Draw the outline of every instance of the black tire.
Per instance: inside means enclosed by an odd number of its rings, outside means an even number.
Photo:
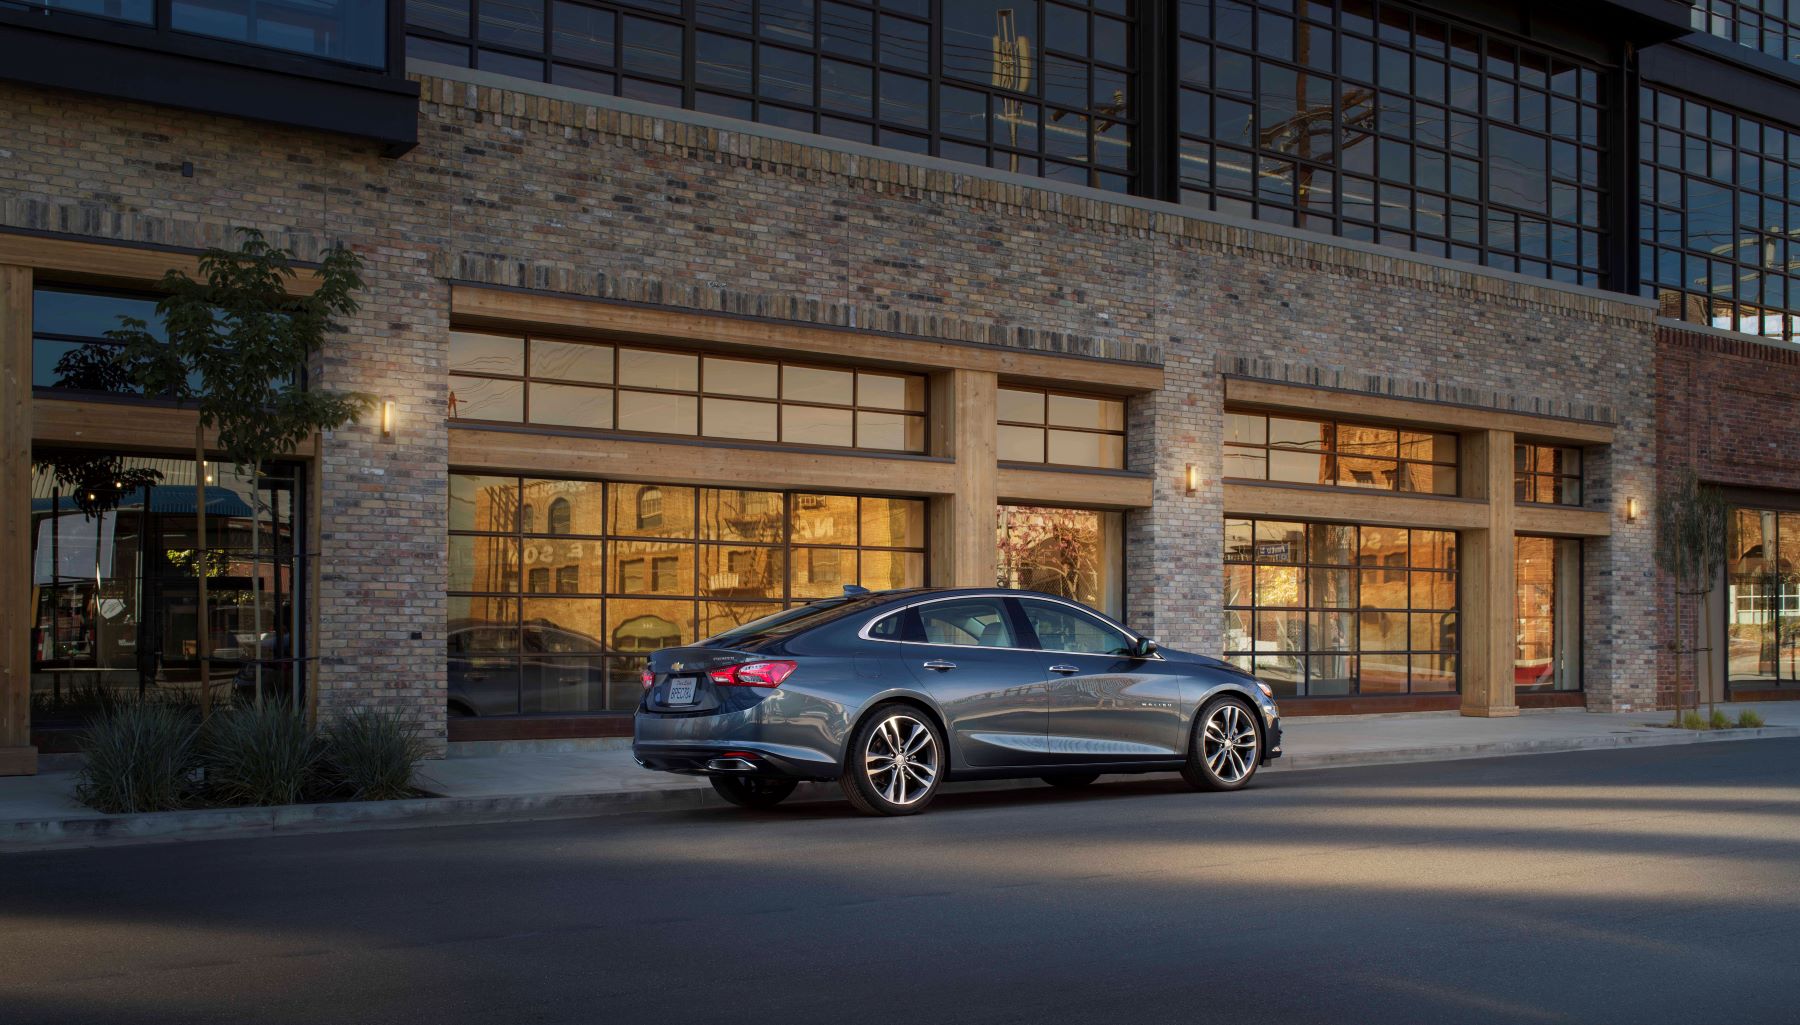
[[[773,808],[792,794],[798,785],[796,781],[769,777],[716,775],[709,777],[713,787],[720,797],[736,806],[759,810]]]
[[[1246,702],[1234,696],[1221,695],[1206,704],[1195,721],[1186,762],[1180,773],[1190,786],[1203,791],[1233,791],[1247,786],[1255,776],[1263,750],[1262,728],[1258,713]]]
[[[1099,778],[1100,772],[1079,772],[1044,776],[1040,777],[1045,784],[1061,789],[1079,789],[1092,784]]]
[[[854,732],[846,752],[844,770],[839,781],[848,801],[860,812],[870,815],[893,816],[917,814],[931,803],[948,769],[948,751],[940,730],[925,711],[908,703],[892,703],[878,707],[869,713]],[[897,760],[885,754],[898,743],[906,757]]]

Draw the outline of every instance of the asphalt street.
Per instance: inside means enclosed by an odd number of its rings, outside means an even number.
[[[868,820],[833,802],[760,813],[714,810],[492,826],[186,843],[0,856],[0,1022],[669,1022],[673,1023],[1260,1022],[1794,1022],[1800,1019],[1800,740],[1760,741],[1264,775],[1249,792],[1192,794],[1171,777],[1108,780],[1077,794],[1041,789],[945,795],[922,817]]]

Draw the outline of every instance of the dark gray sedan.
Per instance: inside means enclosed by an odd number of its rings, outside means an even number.
[[[634,728],[634,756],[647,769],[708,776],[723,798],[745,807],[770,807],[787,798],[800,780],[838,780],[852,804],[868,814],[900,815],[921,811],[947,780],[1036,776],[1055,786],[1085,786],[1103,773],[1178,771],[1197,789],[1232,790],[1248,785],[1259,765],[1281,755],[1278,708],[1267,685],[1214,658],[1163,648],[1086,606],[1047,594],[995,589],[914,589],[853,593],[776,613],[688,647],[662,649],[650,657]]]

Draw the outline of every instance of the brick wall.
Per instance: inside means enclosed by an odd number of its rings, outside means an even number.
[[[1128,600],[1132,621],[1177,646],[1219,649],[1221,365],[1241,373],[1502,408],[1618,421],[1620,440],[1588,503],[1612,509],[1622,493],[1646,494],[1651,466],[1649,312],[1634,304],[1129,205],[464,82],[422,79],[420,147],[399,160],[332,136],[0,85],[0,225],[102,239],[193,246],[222,243],[236,225],[258,226],[307,255],[341,239],[368,260],[364,307],[321,367],[326,382],[397,399],[400,424],[393,440],[360,426],[325,439],[322,485],[321,685],[327,707],[376,701],[410,709],[435,731],[442,725],[446,433],[442,425],[448,282],[464,281],[1015,347],[1166,363],[1168,389],[1132,403],[1131,465],[1156,474],[1156,508],[1129,517]],[[1597,708],[1648,701],[1652,628],[1647,528],[1616,521],[1615,538],[1590,548],[1588,686]],[[1185,494],[1183,467],[1200,466],[1201,493]]]
[[[1656,446],[1659,477],[1666,484],[1684,469],[1692,469],[1703,482],[1724,487],[1800,492],[1800,424],[1796,396],[1800,396],[1800,349],[1738,336],[1661,323],[1656,331]],[[1683,702],[1692,701],[1693,667],[1688,658],[1678,661],[1668,646],[1679,641],[1683,646],[1696,644],[1696,609],[1688,607],[1678,619],[1672,598],[1665,598],[1658,615],[1657,675],[1659,703],[1672,704],[1678,680],[1684,689]],[[1657,573],[1658,593],[1670,596],[1673,586],[1666,574]],[[1724,643],[1715,628],[1714,644]]]

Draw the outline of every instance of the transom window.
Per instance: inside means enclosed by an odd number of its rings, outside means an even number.
[[[1301,696],[1450,692],[1458,689],[1458,635],[1457,536],[1454,532],[1336,524],[1229,519],[1225,520],[1225,588],[1224,645],[1227,659],[1256,675],[1282,695]]]
[[[1342,486],[1451,496],[1458,494],[1458,437],[1454,434],[1374,425],[1227,411],[1224,439],[1224,476],[1228,478]]]
[[[1219,0],[1179,5],[1179,160],[1182,201],[1205,208],[1588,286],[1603,287],[1603,90],[1599,69],[1473,27],[1427,16],[1385,1],[1351,0],[1338,4]]]
[[[1125,402],[1117,398],[1004,386],[998,390],[998,452],[1000,461],[1036,463],[1123,469],[1125,462]]]
[[[926,389],[924,376],[522,336],[456,331],[451,340],[449,415],[454,420],[536,424],[551,427],[710,437],[765,442],[915,452],[924,451]],[[657,516],[654,500],[647,499],[640,516]]]
[[[1692,28],[1785,61],[1800,63],[1800,8],[1790,0],[1692,0],[1691,20]]]
[[[1582,505],[1582,454],[1579,448],[1523,443],[1515,446],[1515,501],[1577,506]]]
[[[1643,88],[1640,94],[1639,150],[1640,294],[1657,299],[1663,316],[1755,335],[1791,339],[1800,336],[1800,248],[1794,241],[1800,227],[1800,132],[1661,89]]]
[[[121,316],[142,320],[160,338],[163,324],[156,311],[157,297],[128,293],[88,291],[56,287],[36,287],[32,297],[33,328],[32,383],[37,388],[109,394],[143,395],[120,358],[124,348],[105,334],[121,327]]]
[[[1129,0],[740,0],[581,0],[407,0],[408,56],[622,96],[1122,192],[1129,190],[1134,172],[1136,17]]]

